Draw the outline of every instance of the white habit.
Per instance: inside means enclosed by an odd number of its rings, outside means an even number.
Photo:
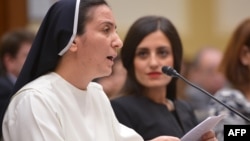
[[[75,87],[66,81],[56,73],[52,72],[37,79],[20,89],[13,97],[4,117],[3,126],[3,131],[4,141],[144,141],[135,131],[120,124],[114,114],[108,98],[99,84],[92,82],[88,85],[87,90],[81,90]]]

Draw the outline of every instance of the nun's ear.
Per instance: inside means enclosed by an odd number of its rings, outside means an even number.
[[[73,40],[73,41],[69,49],[69,50],[73,52],[77,51],[77,45],[75,40]]]
[[[76,39],[77,41],[76,37],[71,44],[75,46],[76,46],[76,41],[77,43]]]
[[[73,41],[72,44],[73,45],[77,45],[77,43],[78,43],[80,39],[79,40],[79,36],[76,36]]]

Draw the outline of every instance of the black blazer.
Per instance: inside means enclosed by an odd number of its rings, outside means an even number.
[[[2,109],[3,105],[5,105],[8,101],[13,89],[14,85],[11,81],[8,76],[4,75],[5,76],[1,76],[0,79],[0,102],[1,112],[2,114]]]
[[[4,114],[6,108],[7,108],[12,92],[14,85],[11,81],[8,76],[5,75],[0,77],[0,117],[1,121],[0,126],[2,127],[2,121]],[[2,128],[0,130],[0,138],[2,135]]]
[[[133,129],[142,136],[145,140],[149,140],[158,136],[163,135],[168,135],[172,136],[181,137],[191,129],[198,124],[197,120],[194,114],[192,109],[186,102],[178,100],[174,101],[175,109],[174,113],[167,109],[165,105],[155,103],[145,97],[133,96],[125,96],[111,100],[111,103],[117,118],[123,124]]]

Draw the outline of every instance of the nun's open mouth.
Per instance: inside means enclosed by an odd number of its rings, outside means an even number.
[[[106,58],[112,61],[114,60],[114,57],[113,56],[109,56]]]

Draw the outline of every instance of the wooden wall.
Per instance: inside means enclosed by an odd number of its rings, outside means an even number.
[[[16,28],[26,27],[28,24],[27,4],[27,0],[0,0],[0,37],[5,33]]]

